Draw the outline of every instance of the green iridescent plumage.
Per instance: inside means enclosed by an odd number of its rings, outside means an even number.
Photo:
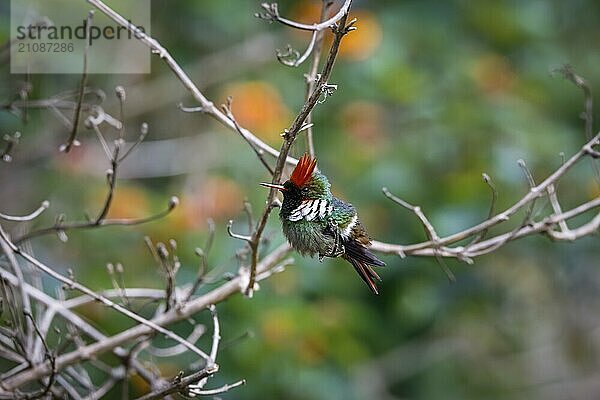
[[[379,293],[374,281],[380,279],[371,266],[381,266],[386,265],[369,251],[370,239],[361,223],[353,206],[333,196],[330,190],[329,180],[321,173],[314,171],[316,164],[315,160],[305,154],[299,161],[289,180],[282,185],[263,184],[267,186],[275,187],[282,191],[284,198],[279,215],[281,220],[284,234],[294,249],[303,255],[324,257],[342,257],[351,263],[360,276],[374,293]]]

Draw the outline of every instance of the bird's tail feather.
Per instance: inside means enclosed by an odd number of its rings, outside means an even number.
[[[379,294],[377,287],[374,280],[381,280],[377,273],[368,265],[362,262],[352,258],[345,256],[343,257],[351,263],[354,268],[361,278],[367,285],[374,294]]]
[[[374,294],[379,294],[375,281],[381,281],[381,279],[371,266],[385,266],[385,263],[379,259],[363,245],[354,240],[350,240],[344,243],[345,251],[343,258],[350,262],[363,281],[364,281]]]

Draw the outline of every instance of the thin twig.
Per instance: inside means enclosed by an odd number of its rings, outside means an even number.
[[[193,395],[210,396],[227,392],[231,389],[244,385],[246,382],[245,380],[241,380],[231,384],[226,384],[219,388],[206,390],[202,389],[189,389],[190,396],[192,393]]]
[[[183,378],[178,377],[168,386],[157,390],[137,398],[136,400],[154,400],[163,399],[167,395],[181,391],[191,384],[203,379],[207,378],[218,371],[218,364],[213,365]]]
[[[54,384],[57,371],[55,362],[56,358],[54,354],[50,350],[44,337],[38,328],[33,316],[29,310],[25,310],[24,314],[30,321],[38,337],[41,341],[44,347],[46,357],[47,357],[51,365],[51,371],[50,375],[47,379],[47,383],[43,389],[37,393],[31,394],[31,398],[43,398],[50,390]]]
[[[314,31],[312,34],[311,39],[307,48],[301,56],[298,51],[294,51],[289,44],[285,53],[283,53],[279,50],[276,51],[276,57],[278,61],[287,66],[293,67],[297,67],[303,63],[310,55],[313,51],[317,38],[321,31]]]
[[[148,346],[146,350],[154,356],[159,357],[172,357],[177,355],[182,354],[188,350],[180,344],[178,344],[167,348],[159,348],[151,346]],[[186,339],[188,341],[191,343],[196,343],[203,334],[205,333],[206,329],[203,325],[196,324],[193,329]]]
[[[305,98],[308,99],[314,90],[314,86],[317,80],[317,76],[319,63],[323,46],[323,41],[325,32],[320,30],[317,35],[313,56],[309,70],[306,76],[306,93]],[[315,152],[313,139],[312,118],[312,112],[307,115],[306,122],[307,126],[306,131],[307,145],[308,151],[311,157],[315,157]],[[320,21],[324,21],[327,15],[329,9],[334,2],[330,0],[322,0],[322,5],[321,10]]]
[[[21,222],[30,221],[36,218],[44,212],[48,208],[50,203],[46,200],[41,203],[40,207],[31,213],[27,215],[23,216],[12,216],[0,213],[0,219],[4,219],[4,220]]]
[[[263,165],[272,176],[273,170],[264,157],[264,151],[260,148],[255,145],[243,132],[243,128],[239,124],[233,114],[231,108],[233,100],[231,96],[227,98],[227,103],[222,106],[223,111],[229,120],[233,123],[236,130],[249,145],[253,150]]]
[[[535,181],[531,172],[527,166],[525,161],[522,159],[518,159],[517,163],[522,170],[527,180],[530,190],[536,187]],[[543,194],[539,193],[537,197],[534,197],[530,203],[525,216],[521,225],[525,225],[529,223],[534,210],[537,199]]]
[[[85,42],[83,58],[83,70],[80,83],[78,101],[75,110],[71,132],[66,144],[61,146],[61,151],[68,153],[72,147],[78,145],[77,136],[82,104],[88,77],[88,53],[91,40],[90,35],[90,31],[94,14],[94,10],[89,10],[86,20]]]
[[[120,138],[119,140],[115,140],[114,148],[111,159],[111,168],[107,172],[108,190],[103,207],[96,218],[94,222],[95,225],[100,225],[108,213],[111,205],[117,180],[117,169],[119,165],[119,156],[120,148],[123,142]]]
[[[175,209],[179,203],[179,199],[175,196],[172,196],[169,200],[168,205],[166,209],[155,214],[147,217],[127,219],[104,219],[100,221],[82,221],[69,223],[65,223],[60,220],[52,226],[28,232],[17,238],[13,242],[14,244],[19,245],[24,241],[40,236],[53,233],[66,232],[70,230],[85,229],[90,229],[97,228],[101,226],[131,226],[143,224],[165,217]]]
[[[411,211],[416,215],[421,222],[425,230],[426,235],[433,244],[434,254],[440,266],[447,276],[450,281],[455,281],[455,276],[440,256],[437,251],[440,247],[439,242],[439,237],[435,229],[429,220],[425,215],[419,206],[414,206],[391,193],[385,186],[382,190],[385,196],[394,202]]]
[[[564,76],[564,78],[573,83],[582,90],[584,97],[584,110],[581,114],[581,117],[584,121],[584,129],[587,140],[591,139],[593,135],[593,98],[591,88],[585,79],[577,74],[572,66],[568,64],[557,70]],[[598,157],[593,157],[590,161],[592,165],[597,183],[600,184],[600,167],[595,159]]]
[[[120,158],[118,161],[121,162],[127,158],[135,148],[141,144],[146,137],[148,133],[148,124],[145,122],[141,124],[140,130],[140,134],[138,138]]]
[[[563,213],[557,195],[554,184],[550,184],[547,189],[548,196],[553,209],[555,215],[559,215]],[[559,220],[558,224],[561,230],[565,235],[570,233],[566,220]]]
[[[227,229],[227,233],[233,238],[241,240],[246,242],[250,244],[251,245],[253,240],[252,236],[248,235],[244,235],[238,234],[232,231],[233,221],[234,220],[229,220],[226,227]]]
[[[211,350],[210,355],[210,359],[214,362],[216,361],[219,345],[221,339],[220,332],[220,326],[218,316],[215,305],[211,303],[208,307],[211,313],[213,320],[213,338]]]
[[[482,176],[485,183],[487,184],[491,191],[492,196],[489,209],[488,214],[486,219],[489,219],[493,217],[495,212],[495,206],[497,201],[498,195],[497,190],[491,178],[488,174],[484,173],[483,172]],[[484,229],[479,232],[467,246],[468,247],[484,239],[487,234],[488,229]]]
[[[197,275],[195,280],[187,295],[183,301],[184,303],[190,300],[190,299],[204,280],[205,275],[208,269],[208,257],[214,240],[215,230],[215,224],[212,219],[208,219],[208,227],[209,231],[207,240],[203,250],[198,247],[195,251],[196,254],[200,259]]]
[[[265,13],[255,13],[256,17],[272,21],[276,21],[293,28],[311,31],[319,31],[330,28],[338,24],[343,26],[342,19],[346,17],[349,11],[352,0],[345,0],[345,1],[338,12],[328,20],[318,23],[310,25],[301,23],[284,18],[280,16],[277,3],[262,3],[261,6],[265,11]]]
[[[16,286],[19,292],[20,308],[13,316],[14,322],[17,322],[18,311],[25,313],[25,315],[30,314],[32,309],[30,300],[25,288],[26,284],[22,269],[17,260],[15,255],[16,253],[6,240],[0,240],[0,247],[5,255],[13,271],[14,276],[18,279],[18,283]],[[26,358],[31,354],[33,347],[33,326],[32,321],[26,319],[25,323],[23,327],[24,331],[22,337],[18,338],[23,342],[22,344],[25,348],[21,354]],[[14,328],[20,331],[17,324]],[[0,233],[2,232],[0,228]],[[19,331],[19,336],[21,336]]]

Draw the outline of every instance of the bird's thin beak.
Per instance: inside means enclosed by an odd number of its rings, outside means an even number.
[[[282,185],[267,183],[263,182],[259,184],[262,186],[271,188],[275,188],[281,191],[283,191],[288,190]]]

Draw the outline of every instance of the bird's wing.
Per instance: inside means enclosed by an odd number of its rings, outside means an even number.
[[[334,197],[332,200],[333,210],[332,218],[331,218],[339,230],[342,237],[347,238],[361,225],[356,211],[352,205]]]

